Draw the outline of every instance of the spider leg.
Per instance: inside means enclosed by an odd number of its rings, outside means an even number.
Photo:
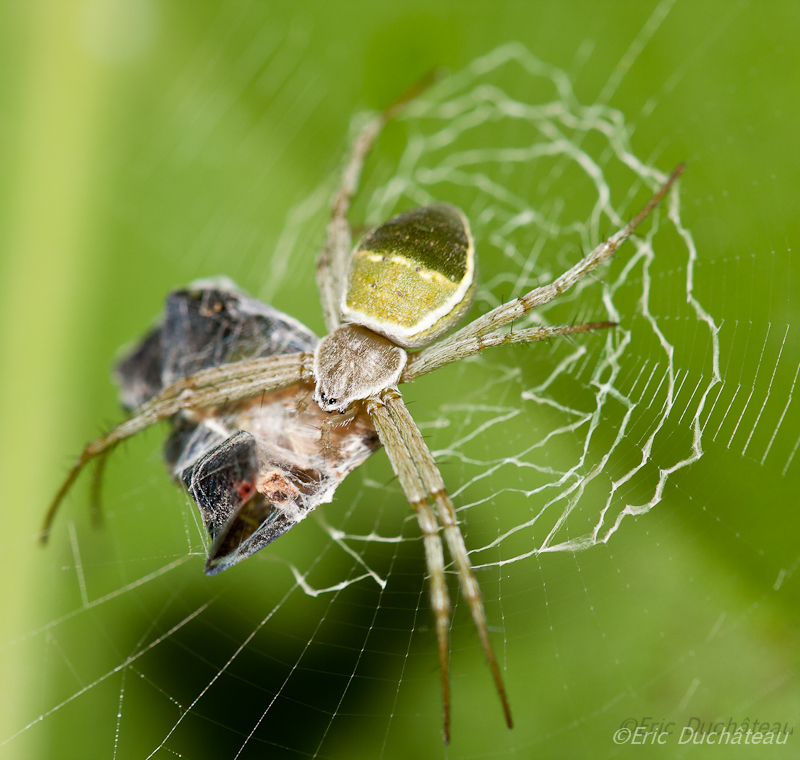
[[[613,255],[613,254],[660,202],[674,183],[684,170],[685,166],[681,164],[672,173],[666,181],[634,219],[607,240],[598,246],[573,267],[550,283],[535,289],[526,294],[492,310],[468,324],[437,345],[419,353],[420,358],[432,350],[447,351],[460,342],[491,333],[509,323],[520,319],[533,309],[552,301]]]
[[[407,499],[415,510],[423,539],[430,584],[431,605],[434,613],[439,655],[443,700],[443,731],[445,744],[449,744],[450,726],[449,645],[450,601],[445,578],[445,567],[443,549],[438,523],[428,500],[428,494],[406,442],[385,405],[381,400],[374,398],[366,401],[368,411]]]
[[[123,440],[183,410],[193,410],[228,403],[290,386],[310,379],[311,354],[295,353],[231,363],[204,370],[175,382],[132,413],[128,419],[102,436],[87,444],[60,487],[45,516],[40,535],[41,542],[46,542],[53,519],[61,503],[85,465],[94,459],[99,457],[98,466],[92,488],[92,511],[95,516],[103,468],[109,451]]]
[[[316,278],[327,331],[331,332],[339,326],[339,306],[346,269],[347,260],[351,246],[351,233],[347,215],[352,198],[358,187],[366,156],[380,133],[386,121],[383,113],[371,119],[360,129],[353,142],[345,162],[339,187],[332,197],[330,207],[330,217],[327,227],[326,240],[317,257],[316,266]]]
[[[323,456],[335,461],[341,459],[331,439],[331,432],[336,428],[348,424],[357,416],[359,409],[356,404],[344,414],[340,414],[335,416],[331,415],[324,419],[320,427],[320,449]]]
[[[446,342],[436,344],[425,350],[411,355],[399,382],[409,382],[446,364],[460,360],[494,346],[516,343],[524,343],[549,339],[553,337],[613,327],[617,324],[610,321],[577,325],[569,325],[548,327],[542,326],[506,333],[493,333],[468,337],[454,343]]]
[[[492,647],[487,628],[486,617],[480,588],[471,566],[463,536],[458,526],[455,510],[437,466],[421,434],[397,390],[391,389],[382,393],[382,398],[410,453],[428,495],[435,504],[450,554],[456,566],[462,591],[470,607],[471,613],[500,698],[508,727],[514,727],[502,677]]]
[[[339,185],[332,197],[330,205],[330,218],[328,223],[325,244],[318,254],[316,264],[316,278],[327,331],[331,332],[340,325],[339,313],[340,301],[347,272],[348,259],[352,243],[350,226],[347,216],[352,199],[358,188],[366,157],[385,125],[434,80],[435,72],[430,72],[387,108],[369,120],[359,131],[352,142],[345,161]]]
[[[90,514],[92,522],[95,526],[100,526],[103,521],[101,506],[102,485],[105,467],[108,457],[112,449],[110,448],[96,456],[94,471],[92,478],[89,503],[90,507]]]

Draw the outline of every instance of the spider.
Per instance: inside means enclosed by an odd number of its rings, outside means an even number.
[[[326,242],[317,258],[317,283],[328,335],[320,340],[294,319],[240,292],[229,280],[201,281],[168,296],[164,320],[116,368],[122,403],[132,412],[128,419],[86,446],[52,501],[44,521],[41,540],[46,541],[57,508],[85,465],[96,458],[91,500],[95,517],[105,457],[119,442],[162,420],[172,424],[164,455],[173,475],[194,498],[211,541],[205,571],[212,575],[253,554],[298,523],[319,504],[330,501],[339,482],[382,444],[418,521],[423,541],[440,661],[444,743],[450,739],[449,631],[451,608],[445,576],[444,539],[479,636],[510,729],[512,719],[504,684],[490,641],[482,598],[452,501],[432,456],[397,387],[490,347],[612,327],[609,322],[497,331],[559,296],[611,256],[662,199],[685,167],[680,165],[632,221],[555,280],[486,313],[437,343],[468,313],[475,291],[475,247],[469,224],[462,210],[445,203],[420,207],[396,216],[366,235],[352,251],[348,209],[359,184],[365,158],[384,126],[413,95],[407,95],[368,122],[357,134],[346,157],[339,186],[332,197]]]

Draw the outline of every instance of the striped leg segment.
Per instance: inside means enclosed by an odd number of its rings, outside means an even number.
[[[140,407],[125,421],[102,436],[87,444],[56,494],[45,516],[40,534],[40,540],[46,543],[52,522],[62,501],[86,464],[98,458],[98,466],[92,488],[92,514],[98,520],[97,505],[101,480],[106,457],[117,444],[143,430],[169,418],[183,410],[199,409],[235,401],[287,387],[310,379],[311,354],[293,353],[225,364],[198,372],[173,383]]]
[[[400,430],[427,492],[436,507],[439,520],[442,525],[449,552],[456,567],[462,591],[469,605],[501,702],[508,727],[514,726],[502,677],[491,644],[487,628],[486,617],[480,588],[471,566],[463,536],[458,526],[455,510],[440,473],[429,450],[397,390],[388,390],[382,396],[396,426]]]
[[[428,499],[425,487],[407,446],[386,406],[379,399],[370,399],[365,403],[395,473],[408,500],[415,510],[422,535],[430,581],[430,591],[431,605],[434,612],[439,654],[443,699],[443,730],[445,744],[449,743],[450,727],[449,644],[449,634],[451,606],[446,583],[443,547],[436,518]]]
[[[457,522],[454,508],[432,456],[406,408],[398,391],[393,389],[383,393],[381,398],[369,399],[366,404],[394,470],[408,499],[414,507],[423,536],[430,580],[431,601],[435,617],[441,669],[444,707],[444,741],[449,742],[450,706],[448,658],[450,605],[446,584],[442,542],[438,532],[440,523],[452,558],[457,570],[462,591],[467,601],[495,682],[509,729],[513,724],[503,680],[490,642],[481,592],[471,567],[466,547]],[[438,520],[428,500],[436,506]]]

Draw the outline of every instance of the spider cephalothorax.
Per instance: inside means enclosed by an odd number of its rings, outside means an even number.
[[[319,342],[314,354],[313,373],[315,384],[314,400],[323,411],[344,414],[354,402],[365,400],[398,383],[408,360],[407,352],[386,338],[360,325],[348,324],[339,327]]]
[[[117,372],[123,404],[133,412],[125,422],[87,445],[52,502],[41,533],[45,539],[58,506],[85,464],[97,458],[97,485],[106,456],[117,443],[161,420],[171,420],[172,431],[165,450],[169,469],[195,500],[210,541],[205,571],[212,575],[241,561],[289,530],[320,504],[330,501],[340,481],[382,444],[401,485],[418,518],[430,580],[430,596],[435,618],[443,693],[445,742],[449,739],[450,704],[448,666],[450,601],[445,576],[444,539],[488,660],[509,728],[512,723],[502,678],[491,647],[482,599],[450,497],[435,463],[398,390],[399,385],[495,345],[527,342],[612,326],[610,322],[498,331],[564,292],[612,255],[663,197],[684,167],[678,167],[634,220],[553,281],[488,312],[435,344],[465,316],[474,296],[476,264],[473,239],[465,214],[450,204],[433,204],[402,213],[367,234],[353,251],[347,214],[367,153],[386,121],[403,101],[367,123],[355,139],[332,202],[326,242],[317,259],[317,281],[328,334],[322,341],[297,321],[219,281],[203,282],[169,295],[164,320],[119,364]]]

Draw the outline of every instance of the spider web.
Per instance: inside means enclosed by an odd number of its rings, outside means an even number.
[[[35,661],[44,685],[2,747],[12,754],[42,741],[43,731],[60,742],[60,757],[261,757],[528,756],[544,747],[584,746],[589,727],[607,744],[622,719],[662,711],[665,718],[684,721],[704,694],[709,719],[729,712],[736,720],[763,706],[796,680],[785,663],[743,662],[740,680],[755,684],[722,703],[721,664],[691,665],[696,654],[724,660],[742,647],[737,632],[756,616],[762,589],[742,599],[708,601],[685,563],[675,587],[660,580],[675,555],[702,544],[700,524],[713,523],[749,562],[766,544],[754,526],[745,550],[739,540],[743,517],[730,515],[713,499],[730,453],[773,478],[797,478],[798,423],[792,400],[800,368],[800,352],[789,331],[791,282],[788,254],[771,252],[769,277],[757,279],[765,253],[712,255],[696,244],[680,185],[608,265],[513,328],[611,320],[619,327],[566,340],[496,349],[438,371],[402,390],[448,484],[487,603],[487,614],[518,726],[506,733],[467,611],[456,595],[452,637],[454,745],[441,749],[438,674],[418,528],[381,452],[348,478],[333,503],[248,562],[212,580],[202,577],[203,542],[186,497],[164,487],[156,435],[132,442],[124,464],[110,466],[105,531],[96,535],[70,515],[53,537],[51,573],[60,589],[44,621],[5,643],[1,656]],[[481,285],[472,317],[553,279],[635,214],[669,171],[666,142],[642,156],[631,147],[636,121],[607,103],[670,9],[662,3],[642,29],[602,91],[589,101],[575,94],[574,75],[543,62],[519,44],[505,44],[434,85],[391,126],[372,156],[351,218],[367,227],[414,205],[443,199],[461,206],[471,221],[479,253]],[[321,240],[333,178],[295,205],[275,246],[270,277],[258,295],[271,302],[298,277],[312,283],[310,264],[296,264],[297,251],[314,251]],[[692,631],[651,670],[637,670],[634,634],[663,640],[677,609]],[[640,612],[652,583],[653,627],[625,625],[626,599]],[[776,550],[768,586],[778,592],[797,568]],[[277,69],[307,43],[296,29],[297,42],[272,62]],[[98,729],[76,738],[70,726],[90,720]],[[655,92],[635,119],[644,119],[658,106]],[[243,280],[254,263],[243,253],[237,265]],[[768,716],[771,722],[795,719],[796,711]],[[538,677],[546,686],[533,694],[528,683]],[[551,699],[568,707],[550,712]]]
[[[540,309],[512,328],[601,320],[625,322],[612,333],[584,341],[561,341],[534,349],[532,357],[521,351],[490,352],[455,371],[480,376],[484,383],[461,400],[440,403],[438,416],[418,422],[423,429],[451,429],[452,441],[434,453],[441,462],[459,461],[480,472],[453,490],[464,518],[498,496],[514,504],[513,493],[538,502],[527,520],[519,522],[520,511],[508,508],[511,518],[488,544],[471,550],[477,562],[498,548],[502,558],[484,565],[511,563],[542,552],[581,550],[610,539],[626,516],[644,514],[658,504],[669,476],[703,457],[703,434],[712,412],[708,400],[721,382],[719,326],[694,295],[697,253],[690,231],[681,224],[678,192],[657,215],[656,227],[634,241],[634,248],[603,282],[587,278],[568,295]],[[480,59],[435,89],[436,101],[424,95],[409,108],[404,118],[411,125],[407,145],[396,163],[382,168],[389,180],[368,183],[361,195],[370,199],[364,214],[368,227],[410,207],[448,198],[467,211],[479,246],[483,285],[477,298],[479,312],[489,310],[550,280],[630,219],[667,177],[632,154],[623,114],[607,106],[578,104],[565,73],[538,60],[520,45],[509,44]],[[680,342],[658,318],[664,299],[684,296],[685,307],[672,318],[699,322],[693,353],[705,342],[706,363],[687,368],[676,354]],[[534,441],[520,451],[516,440],[504,457],[501,445],[486,446],[487,431],[499,425],[498,441],[509,435],[507,425],[518,417],[536,422]],[[542,104],[522,101],[502,87],[504,68],[521,69],[542,92]],[[656,253],[660,243],[682,264],[669,287],[652,293]],[[672,433],[678,416],[689,432],[683,448],[676,446]],[[483,480],[498,478],[514,485],[481,495]],[[498,383],[504,386],[507,405],[474,403],[493,396]],[[607,179],[614,175],[626,190],[615,206]],[[567,452],[568,468],[553,467],[552,448]],[[336,531],[337,540],[360,542],[365,538]],[[491,146],[503,132],[511,136],[504,145]],[[594,141],[595,157],[582,147]],[[631,493],[646,499],[628,503]],[[278,272],[289,267],[278,257]],[[264,297],[280,286],[272,282]],[[661,452],[668,437],[670,453]]]

